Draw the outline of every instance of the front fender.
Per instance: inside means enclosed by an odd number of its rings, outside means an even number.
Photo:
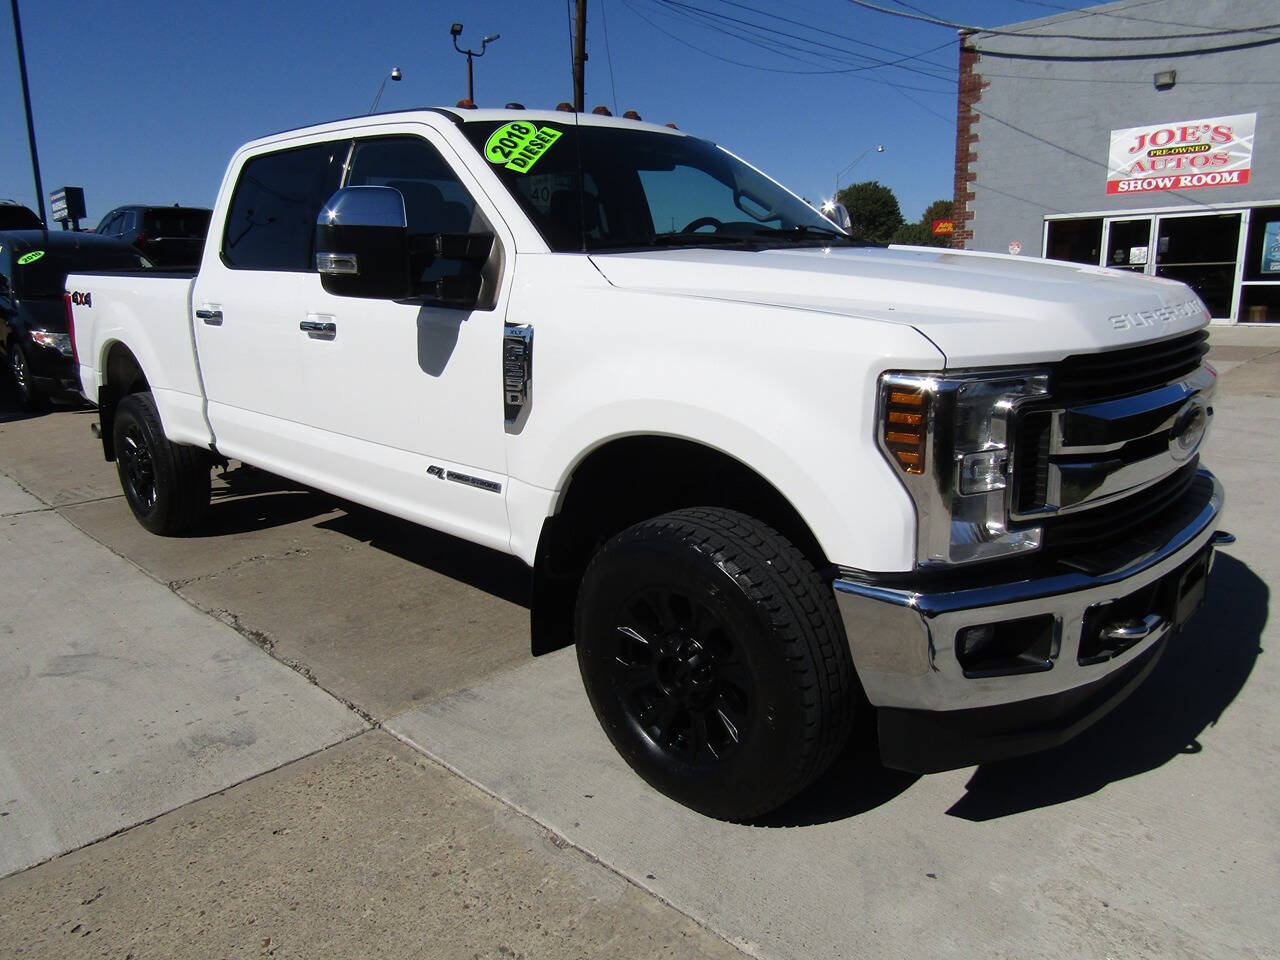
[[[866,570],[899,571],[913,567],[915,514],[906,492],[879,452],[873,436],[877,381],[883,369],[941,369],[942,355],[911,327],[774,307],[622,291],[608,286],[573,291],[584,308],[543,318],[536,323],[531,411],[520,432],[509,437],[508,459],[512,480],[545,493],[546,513],[552,512],[574,469],[594,449],[616,438],[641,434],[673,436],[702,444],[742,461],[774,486],[804,518],[827,557],[837,563]],[[513,508],[514,546],[523,520],[514,515],[537,500]]]

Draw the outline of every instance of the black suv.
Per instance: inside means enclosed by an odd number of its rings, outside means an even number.
[[[48,232],[41,230],[0,231],[0,348],[24,409],[40,410],[49,396],[76,397],[80,390],[67,316],[65,283],[68,273],[148,269],[152,264],[133,247],[120,241],[80,232]]]
[[[210,209],[175,206],[169,207],[131,205],[116,208],[104,216],[94,233],[122,240],[133,245],[158,267],[179,269],[198,267],[211,214]]]

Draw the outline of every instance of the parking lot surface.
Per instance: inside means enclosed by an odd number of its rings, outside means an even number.
[[[571,651],[528,659],[527,574],[510,560],[240,468],[222,476],[206,534],[178,541],[151,537],[135,524],[87,430],[92,414],[66,409],[0,424],[0,529],[26,538],[0,560],[11,585],[25,577],[31,598],[84,620],[52,630],[24,604],[0,612],[9,657],[19,669],[59,640],[108,645],[89,602],[116,583],[154,635],[143,677],[122,666],[99,679],[139,710],[163,711],[185,686],[205,691],[196,713],[212,718],[224,692],[190,651],[237,648],[237,668],[316,699],[318,712],[280,724],[267,697],[251,711],[265,737],[292,735],[279,753],[211,774],[201,792],[164,794],[135,819],[117,814],[47,848],[46,857],[172,809],[169,814],[0,881],[0,948],[27,956],[224,955],[558,956],[962,957],[1271,957],[1280,934],[1271,892],[1280,885],[1280,816],[1276,812],[1280,672],[1269,652],[1278,637],[1270,590],[1280,577],[1280,514],[1273,501],[1280,455],[1280,331],[1214,331],[1212,359],[1222,374],[1207,462],[1227,486],[1226,527],[1241,539],[1218,553],[1208,603],[1134,696],[1075,741],[1038,756],[920,778],[878,770],[857,747],[812,789],[762,827],[726,825],[695,815],[647,789],[612,751],[589,711]],[[104,804],[75,779],[55,798],[28,789],[41,758],[71,770],[103,753],[65,725],[38,731],[27,709],[1,755],[0,806],[21,795],[29,811]],[[144,784],[162,767],[177,781],[205,772],[188,754],[122,760],[118,776]],[[10,817],[0,820],[0,852],[29,841]],[[91,712],[97,737],[110,738],[114,719]],[[176,742],[185,734],[172,721],[160,733]]]

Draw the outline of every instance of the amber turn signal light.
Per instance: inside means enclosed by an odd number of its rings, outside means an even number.
[[[924,474],[926,455],[927,407],[927,395],[923,390],[892,386],[887,390],[884,424],[884,444],[901,468],[909,474]]]

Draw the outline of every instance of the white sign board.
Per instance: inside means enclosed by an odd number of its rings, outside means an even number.
[[[1241,185],[1249,183],[1256,116],[1252,113],[1127,128],[1111,132],[1106,192],[1111,195]]]

